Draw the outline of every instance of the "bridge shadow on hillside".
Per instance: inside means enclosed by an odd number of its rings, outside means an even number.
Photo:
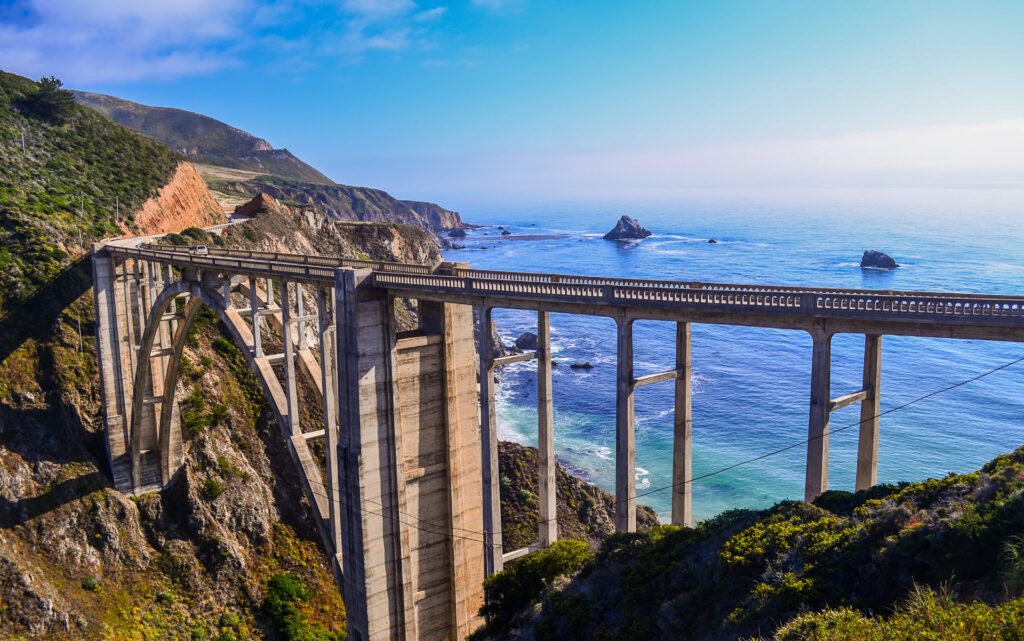
[[[19,389],[18,381],[12,381],[14,390],[12,404],[0,403],[0,444],[32,467],[41,462],[63,465],[87,465],[77,477],[50,484],[37,496],[23,497],[13,501],[0,498],[0,529],[26,522],[110,484],[109,476],[91,466],[102,469],[105,456],[102,435],[91,431],[82,422],[79,412],[58,388],[54,350],[47,347],[59,334],[58,327],[64,311],[92,287],[91,257],[86,255],[68,266],[0,316],[0,362],[6,361],[31,339],[39,342],[36,380],[44,397],[36,400],[28,389]],[[89,324],[83,324],[83,333],[91,331]]]
[[[0,362],[4,361],[19,347],[30,339],[44,339],[51,335],[55,324],[64,310],[92,287],[91,256],[86,255],[68,266],[25,298],[18,302],[0,318]]]

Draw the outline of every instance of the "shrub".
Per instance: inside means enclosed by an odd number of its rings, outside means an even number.
[[[541,595],[558,577],[577,573],[593,559],[595,553],[586,542],[565,540],[553,543],[549,548],[532,553],[510,564],[502,571],[485,580],[485,603],[480,612],[488,620],[488,629],[503,629],[518,612],[539,599]]]
[[[1018,599],[993,607],[983,603],[955,603],[949,595],[937,595],[930,590],[922,588],[917,590],[891,617],[880,619],[865,616],[851,609],[843,608],[800,616],[778,630],[774,637],[776,641],[1018,641],[1024,628],[1024,599]]]
[[[58,123],[65,122],[75,110],[75,101],[73,95],[70,91],[64,90],[62,81],[54,76],[40,78],[38,90],[27,98],[26,102],[30,111],[40,117]]]
[[[300,605],[312,597],[311,591],[303,579],[291,573],[280,573],[273,576],[268,583],[263,606],[265,611],[271,619],[281,636],[288,641],[344,641],[347,637],[346,632],[332,632],[310,622],[300,611]]]
[[[1002,556],[1003,567],[1002,571],[1008,588],[1016,594],[1020,594],[1024,589],[1024,535],[1017,535],[1011,537],[1004,542]]]
[[[206,477],[203,482],[203,494],[210,500],[214,500],[224,493],[227,488],[225,483],[215,477]]]

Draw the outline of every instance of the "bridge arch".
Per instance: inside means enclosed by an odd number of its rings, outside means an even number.
[[[140,344],[134,381],[131,420],[130,424],[132,471],[137,487],[142,485],[143,459],[143,438],[147,420],[152,421],[149,427],[155,431],[158,446],[161,483],[166,484],[171,480],[179,463],[172,455],[172,441],[181,438],[180,423],[174,418],[177,407],[175,395],[186,338],[196,314],[203,305],[212,309],[228,330],[233,340],[246,356],[250,366],[260,379],[270,405],[278,413],[263,377],[252,359],[250,345],[241,332],[236,318],[229,318],[230,306],[221,293],[210,292],[198,282],[179,281],[163,289],[154,302],[147,317]],[[161,353],[153,352],[164,322],[174,322],[170,346]],[[177,300],[183,297],[188,297],[180,318],[175,314],[167,315]],[[153,372],[154,361],[162,357],[168,358],[161,372]],[[162,382],[160,393],[147,397],[147,392],[152,391],[155,379]],[[148,412],[146,407],[160,403],[160,414]],[[277,415],[279,422],[284,418]]]

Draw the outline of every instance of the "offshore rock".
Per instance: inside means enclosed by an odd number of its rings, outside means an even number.
[[[866,250],[863,255],[860,264],[861,268],[866,267],[884,269],[892,269],[899,266],[893,258],[886,253],[875,250]]]
[[[609,240],[627,240],[642,239],[651,235],[650,230],[646,229],[636,220],[626,215],[623,215],[612,230],[604,235],[604,239]]]
[[[538,349],[538,336],[531,332],[524,332],[515,340],[515,347],[521,350],[529,351]]]

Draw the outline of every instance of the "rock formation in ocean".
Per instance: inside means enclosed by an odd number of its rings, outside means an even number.
[[[531,332],[524,332],[515,340],[515,347],[520,350],[529,351],[538,349],[538,336]]]
[[[627,240],[642,239],[651,235],[650,230],[645,229],[637,220],[623,214],[613,229],[604,235],[604,239],[609,240]]]
[[[893,258],[886,253],[875,250],[866,250],[862,256],[860,264],[861,267],[867,267],[885,269],[892,269],[899,266]]]

